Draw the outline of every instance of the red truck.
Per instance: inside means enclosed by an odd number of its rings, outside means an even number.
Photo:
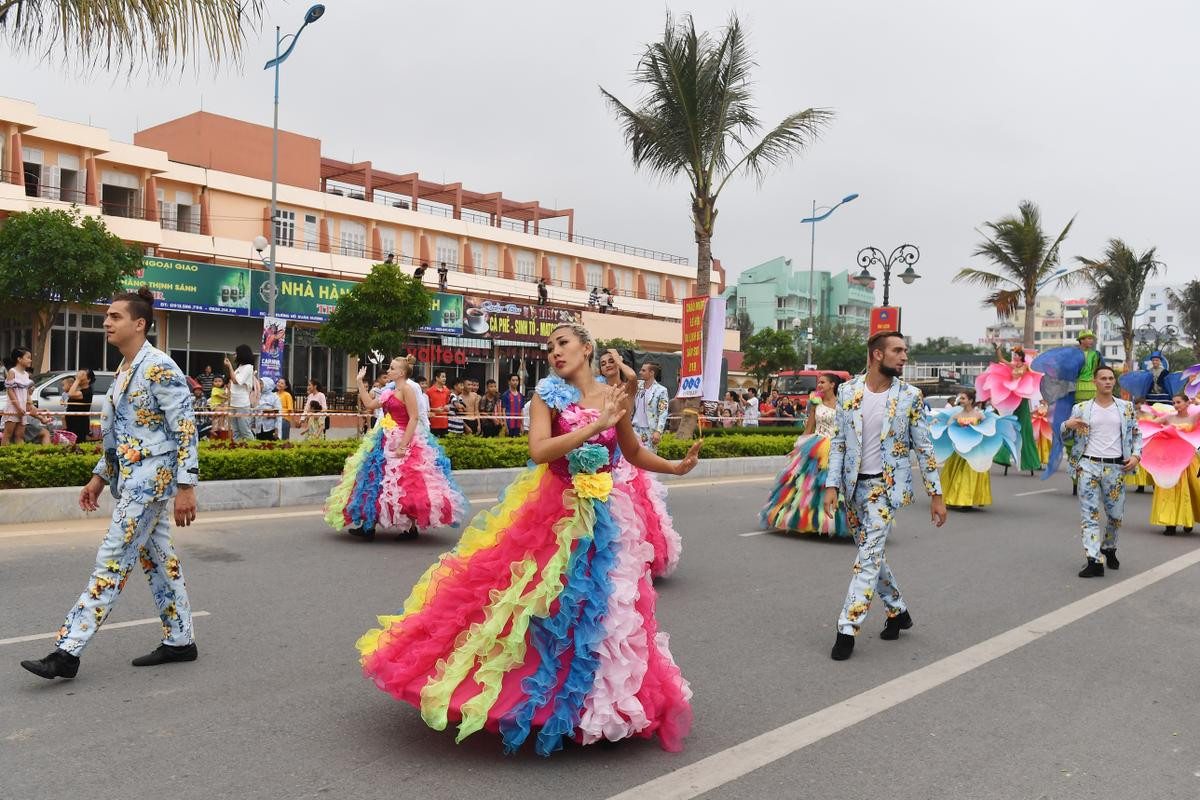
[[[849,380],[851,376],[848,372],[837,370],[783,370],[775,377],[772,383],[772,388],[779,393],[781,397],[790,398],[800,408],[806,408],[809,396],[816,388],[817,379],[823,374],[828,373],[836,374],[844,380]]]

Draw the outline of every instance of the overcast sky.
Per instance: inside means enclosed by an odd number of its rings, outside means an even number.
[[[1023,197],[1039,203],[1051,236],[1078,213],[1063,256],[1099,256],[1108,237],[1121,237],[1137,249],[1156,245],[1171,284],[1197,277],[1196,243],[1191,239],[1198,181],[1200,3],[1093,0],[1010,0],[1006,3],[861,0],[854,2],[696,2],[670,5],[675,13],[692,12],[701,28],[716,29],[735,8],[748,26],[757,57],[756,98],[768,126],[792,111],[814,106],[833,108],[838,117],[820,142],[757,188],[751,179],[732,182],[721,197],[713,250],[732,274],[782,254],[809,266],[809,230],[797,223],[812,207],[857,191],[861,196],[817,227],[817,268],[853,269],[856,252],[868,244],[886,250],[908,241],[921,248],[920,282],[893,286],[892,303],[903,306],[907,334],[978,339],[994,315],[979,307],[982,290],[948,283],[959,267],[983,264],[970,258],[980,223],[1015,211]],[[661,35],[666,6],[631,0],[588,3],[536,0],[513,3],[412,0],[328,0],[326,17],[308,30],[283,71],[281,127],[321,139],[326,156],[373,161],[381,170],[407,171],[520,200],[576,208],[576,232],[694,257],[686,183],[660,184],[634,171],[597,85],[631,102],[637,98],[629,78],[644,43]],[[200,109],[271,124],[271,74],[258,68],[273,52],[273,24],[295,30],[308,3],[273,2],[262,34],[250,42],[246,68],[215,74],[207,67],[169,78],[79,76],[0,50],[1,92],[37,103],[44,114],[106,127],[115,138],[131,142],[133,131]]]

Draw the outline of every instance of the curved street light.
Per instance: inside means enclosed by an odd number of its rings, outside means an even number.
[[[277,202],[278,166],[279,67],[291,54],[304,28],[320,19],[326,11],[324,4],[314,4],[306,12],[303,23],[295,33],[280,37],[280,27],[276,25],[276,46],[275,57],[265,64],[264,70],[274,69],[274,112],[273,135],[271,201],[270,214],[270,251],[268,269],[268,316],[274,316],[276,301],[276,257],[278,214]],[[280,52],[283,43],[290,39],[285,51]]]
[[[812,364],[813,316],[814,274],[815,264],[815,224],[829,217],[839,206],[851,202],[858,197],[859,193],[851,193],[832,206],[820,208],[825,212],[818,216],[818,208],[814,199],[812,216],[802,219],[800,224],[810,224],[811,228],[810,253],[810,269],[808,293],[807,333],[808,343],[807,350],[806,365]]]
[[[890,255],[885,255],[883,251],[872,246],[866,247],[859,251],[857,260],[862,269],[857,278],[861,281],[874,280],[870,270],[871,266],[880,265],[883,269],[883,307],[889,307],[889,296],[891,271],[893,267],[902,264],[907,267],[897,277],[907,285],[911,285],[916,280],[921,277],[912,267],[920,258],[919,248],[910,244],[903,244],[893,250]]]

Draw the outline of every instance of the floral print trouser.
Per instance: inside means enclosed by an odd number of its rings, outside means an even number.
[[[643,447],[656,454],[659,445],[653,442],[653,435],[655,429],[648,427],[642,427],[634,425],[634,431]]]
[[[874,597],[878,595],[884,604],[889,618],[896,616],[907,610],[899,588],[886,561],[885,552],[886,542],[894,523],[894,512],[888,507],[885,484],[882,478],[859,481],[846,510],[847,522],[859,547],[848,592],[838,623],[838,631],[845,634],[856,635]]]
[[[1088,558],[1104,563],[1105,559],[1101,551],[1117,548],[1117,538],[1123,515],[1125,499],[1125,473],[1120,464],[1099,463],[1083,457],[1079,462],[1077,479],[1081,519],[1082,544]],[[1107,525],[1102,539],[1100,532],[1100,512],[1102,505],[1107,516]]]
[[[78,657],[107,617],[131,570],[139,561],[147,577],[163,626],[163,643],[174,646],[185,646],[193,641],[191,611],[180,563],[170,538],[171,517],[168,511],[169,499],[138,504],[131,496],[123,494],[116,504],[109,530],[97,553],[96,564],[88,585],[68,614],[56,637],[56,647]]]

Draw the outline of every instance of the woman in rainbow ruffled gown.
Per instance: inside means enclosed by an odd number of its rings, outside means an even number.
[[[421,426],[418,400],[407,380],[411,364],[406,359],[397,357],[391,361],[387,374],[390,383],[376,400],[368,394],[365,367],[358,374],[360,401],[369,412],[382,407],[385,413],[363,438],[356,452],[347,459],[341,479],[328,498],[325,510],[325,521],[337,531],[350,526],[349,533],[369,540],[374,538],[376,527],[401,529],[396,539],[416,539],[420,528],[458,526],[469,511],[469,502],[439,463],[440,452],[431,447]]]
[[[1011,415],[999,416],[994,411],[977,408],[975,390],[966,390],[958,395],[956,406],[932,411],[931,434],[938,461],[944,463],[941,473],[944,500],[948,508],[960,510],[991,505],[990,467],[998,451],[1006,447],[1014,459],[1019,457],[1019,430],[1017,418]]]
[[[1020,450],[1015,458],[1006,447],[998,449],[994,462],[1007,468],[1015,464],[1020,470],[1034,472],[1044,463],[1032,422],[1031,401],[1035,398],[1040,399],[1039,390],[1042,374],[1031,369],[1024,348],[1019,346],[1012,348],[1011,359],[1005,359],[999,345],[995,350],[997,362],[991,364],[976,380],[976,391],[980,402],[988,401],[1000,415],[1015,415],[1020,430]]]
[[[1200,442],[1200,431],[1197,424],[1200,410],[1190,407],[1188,397],[1181,393],[1172,398],[1173,409],[1152,420],[1142,419],[1138,421],[1144,438],[1142,463],[1153,477],[1156,486],[1151,509],[1150,521],[1152,525],[1163,525],[1163,535],[1174,535],[1180,527],[1190,533],[1200,516],[1200,479],[1196,476],[1200,467],[1200,458],[1196,452]]]
[[[815,392],[810,396],[807,407],[808,413],[804,434],[798,437],[786,466],[779,474],[766,504],[759,514],[763,526],[793,532],[845,537],[850,535],[843,506],[839,504],[835,515],[831,517],[824,512],[823,497],[827,474],[830,443],[835,431],[837,389],[842,381],[837,374],[825,373],[818,378]]]
[[[585,328],[572,324],[558,327],[550,335],[548,357],[557,375],[539,381],[531,406],[530,465],[513,480],[497,505],[476,515],[453,550],[443,555],[420,579],[398,615],[379,617],[381,628],[369,631],[358,642],[364,674],[384,691],[419,708],[423,721],[437,731],[458,722],[458,741],[484,728],[501,736],[505,750],[513,753],[532,735],[537,753],[548,756],[570,739],[583,744],[657,735],[664,749],[679,750],[691,724],[690,689],[673,660],[655,616],[656,596],[650,575],[651,545],[641,536],[629,493],[613,489],[612,458],[618,441],[627,461],[636,468],[683,475],[696,465],[699,441],[680,462],[670,463],[641,447],[627,414],[623,388],[601,385],[592,372],[593,339]]]
[[[613,458],[613,475],[614,491],[629,492],[637,520],[642,527],[645,540],[653,547],[653,558],[650,564],[651,575],[654,579],[671,575],[677,567],[681,552],[681,537],[674,527],[666,502],[667,488],[650,472],[632,466],[623,456],[618,446]],[[599,358],[600,380],[612,386],[623,386],[626,393],[626,415],[632,420],[634,402],[638,389],[638,376],[615,349],[609,349]]]

